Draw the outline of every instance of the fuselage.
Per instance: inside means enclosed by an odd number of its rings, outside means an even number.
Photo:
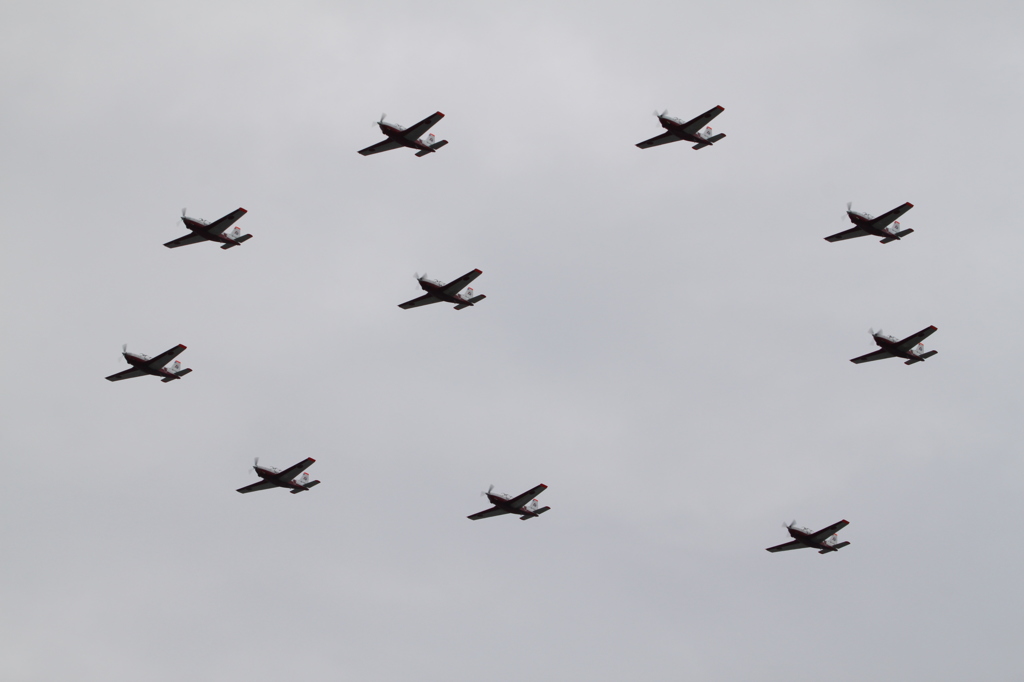
[[[515,507],[509,503],[509,500],[501,496],[490,493],[485,493],[491,504],[503,509],[512,514],[517,514],[521,516],[527,516],[536,517],[540,516],[525,506],[519,507]]]
[[[830,551],[837,551],[830,545],[829,545],[824,541],[816,542],[810,539],[811,535],[803,532],[795,528],[789,528],[789,533],[794,540],[814,549]]]
[[[405,130],[399,126],[382,122],[377,122],[382,132],[390,139],[407,147],[419,150],[432,152],[435,151],[420,139],[414,140],[408,139],[405,135]]]
[[[444,292],[444,285],[439,285],[429,280],[420,279],[419,282],[422,289],[426,292],[446,302],[457,304],[466,304],[473,305],[468,299],[464,298],[459,294],[451,295]]]
[[[897,230],[888,231],[887,226],[876,226],[875,222],[876,218],[872,216],[853,211],[847,211],[848,216],[854,224],[863,230],[873,235],[886,238],[902,239],[896,235]]]
[[[694,134],[689,133],[684,130],[684,124],[669,118],[659,116],[659,121],[666,130],[682,140],[699,143],[703,143],[714,144],[703,138]]]
[[[148,374],[165,378],[180,379],[178,375],[163,367],[154,369],[147,364],[153,359],[132,354],[124,351],[123,355],[126,361],[136,369],[148,373]]]
[[[905,351],[898,349],[898,341],[895,341],[887,337],[876,334],[872,336],[879,348],[885,350],[893,355],[908,360],[918,357],[909,351]]]
[[[206,239],[211,241],[215,241],[227,244],[239,245],[239,242],[223,234],[216,234],[209,232],[209,224],[202,221],[183,216],[182,219],[186,227],[196,234],[200,235]]]
[[[306,486],[296,483],[294,479],[285,480],[281,477],[281,473],[272,469],[266,469],[255,465],[253,468],[260,477],[281,487],[306,490]]]

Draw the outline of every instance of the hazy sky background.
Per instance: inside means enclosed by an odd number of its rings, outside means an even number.
[[[809,2],[7,3],[0,26],[3,351],[0,678],[19,681],[540,680],[1020,680],[1024,675],[1021,414],[1021,297],[1022,19],[1020,2]],[[381,140],[377,118],[410,125],[438,109],[447,115],[432,131],[451,145],[423,159],[404,149],[364,158],[355,151]],[[168,251],[161,244],[184,234],[179,211],[213,220],[242,205],[252,241],[226,252],[209,243]],[[883,246],[873,238],[830,244],[848,202],[877,215],[909,200],[908,239]],[[713,128],[729,137],[697,153],[683,142],[642,151],[633,145],[660,132],[654,108],[687,119],[722,104]],[[395,307],[419,294],[413,272],[450,280],[476,267],[485,302],[471,309]],[[181,342],[190,376],[166,385],[151,377],[110,384],[123,344],[152,356]],[[869,326],[903,337],[934,323],[940,330],[925,343],[940,354],[922,364],[847,362],[873,349]],[[274,490],[241,497],[254,457],[279,468],[315,456],[310,474],[324,483],[305,496]],[[514,495],[542,482],[551,512],[526,524],[510,516],[471,523],[488,485]],[[847,518],[839,554],[764,552],[787,538],[782,521],[818,528]]]

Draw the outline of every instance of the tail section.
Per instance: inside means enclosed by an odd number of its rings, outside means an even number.
[[[726,137],[726,134],[719,134],[711,137],[705,138],[704,141],[697,144],[691,149],[697,150],[713,144],[718,141]]]
[[[298,493],[310,490],[313,487],[321,483],[319,480],[315,480],[304,484],[304,487],[291,490],[290,492],[293,494],[298,494]]]
[[[899,231],[890,236],[887,237],[879,243],[888,243],[892,241],[898,240],[914,231],[913,229],[907,229],[905,230]]]
[[[839,550],[839,549],[849,545],[851,543],[848,541],[843,541],[845,542],[838,543],[834,545],[830,545],[829,547],[819,550],[818,554],[822,554]]]
[[[908,365],[923,361],[928,358],[934,356],[939,351],[935,350],[930,351],[917,355],[906,361],[904,364]]]
[[[533,515],[524,515],[520,517],[520,520],[527,520],[534,517],[544,513],[550,509],[549,505],[545,507],[533,510]]]
[[[161,380],[162,382],[166,383],[182,377],[193,371],[190,367],[180,371],[177,369],[180,365],[180,362],[176,362],[172,370],[174,376],[166,377]]]
[[[419,151],[414,156],[420,157],[424,156],[435,151],[448,144],[448,140],[443,140],[436,143],[432,143],[428,144],[429,149]],[[431,136],[431,140],[434,138]]]
[[[484,295],[477,295],[455,306],[456,311],[473,305],[487,297]]]
[[[221,249],[225,250],[231,248],[240,244],[252,238],[253,235],[249,234],[246,234],[233,239],[235,243],[230,243],[222,245]]]

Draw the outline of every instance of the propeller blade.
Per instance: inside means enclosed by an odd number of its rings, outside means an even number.
[[[122,353],[126,353],[127,349],[127,345],[125,342],[122,347]]]
[[[480,495],[485,496],[489,495],[492,491],[495,485],[491,484],[486,492],[482,492]]]
[[[182,217],[186,217],[187,208],[183,208],[182,211]]]

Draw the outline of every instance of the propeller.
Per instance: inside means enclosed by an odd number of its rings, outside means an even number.
[[[414,275],[417,280],[421,281],[427,278],[427,273],[423,273],[423,275],[417,274],[419,273],[414,273]]]
[[[254,468],[258,467],[258,464],[259,458],[257,455],[254,459]]]
[[[784,527],[788,529],[792,529],[795,526],[796,522],[794,519],[793,521],[788,524],[787,525],[784,521],[783,526]]]
[[[125,354],[127,351],[127,345],[126,343],[122,345],[122,354]]]
[[[664,111],[659,114],[656,109],[654,112],[653,112],[655,116],[659,118],[659,119],[663,117],[667,114],[667,109],[664,110]]]
[[[384,123],[384,122],[386,115],[387,114],[383,113],[379,121],[375,122],[371,125],[378,125]]]
[[[484,496],[490,495],[495,485],[491,484],[486,492],[482,492],[481,495]]]
[[[872,329],[874,328],[869,328],[869,332],[872,336],[876,336],[881,334],[883,330],[880,329],[876,331]]]

